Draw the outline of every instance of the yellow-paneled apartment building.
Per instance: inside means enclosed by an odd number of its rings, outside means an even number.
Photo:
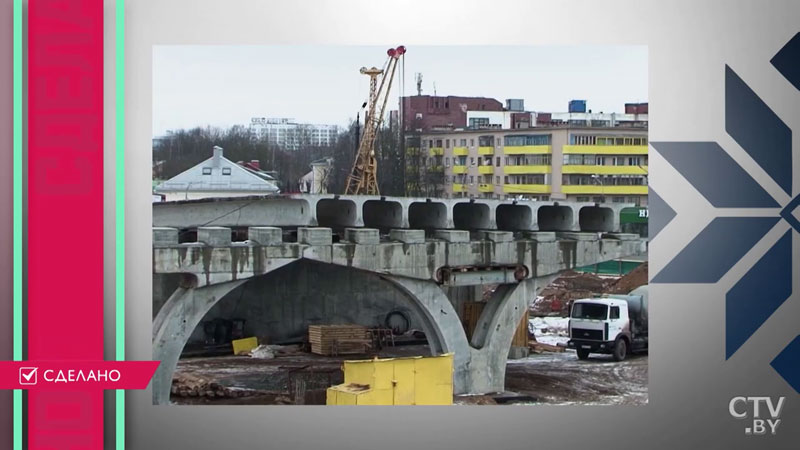
[[[452,197],[545,200],[572,200],[577,201],[631,203],[642,206],[647,206],[648,180],[648,133],[646,128],[620,127],[593,127],[581,128],[562,126],[502,130],[492,129],[431,132],[420,135],[417,148],[409,147],[407,151],[422,156],[415,161],[424,166],[425,178],[429,182],[437,177],[439,182],[435,193],[444,197]]]

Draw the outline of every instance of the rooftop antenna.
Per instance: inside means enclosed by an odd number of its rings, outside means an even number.
[[[416,77],[417,95],[420,96],[422,95],[422,82],[423,78],[422,73],[416,73],[415,75]]]
[[[436,89],[436,84],[435,82],[433,83],[434,97],[437,96]]]

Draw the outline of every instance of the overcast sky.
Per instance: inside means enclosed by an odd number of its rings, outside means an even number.
[[[362,66],[382,66],[386,59],[386,47],[364,46],[153,46],[153,136],[163,135],[166,131],[208,125],[225,127],[237,124],[248,124],[251,117],[288,117],[304,123],[327,123],[345,126],[353,119],[368,95],[368,76],[358,73]],[[480,96],[491,97],[503,102],[508,98],[523,98],[528,111],[565,112],[570,99],[586,99],[588,108],[596,112],[624,112],[624,102],[647,102],[647,50],[645,46],[579,46],[557,47],[503,46],[410,46],[406,52],[404,94],[413,96],[416,92],[415,73],[423,73],[423,95],[438,95]],[[387,109],[397,109],[401,83],[395,82]]]

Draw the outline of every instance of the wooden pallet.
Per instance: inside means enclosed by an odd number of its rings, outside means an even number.
[[[311,325],[308,329],[309,342],[311,346],[311,353],[328,356],[335,354],[365,354],[369,349],[371,340],[366,327],[358,325]]]

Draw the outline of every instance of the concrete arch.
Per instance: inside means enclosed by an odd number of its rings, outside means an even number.
[[[465,332],[457,313],[444,291],[434,282],[401,277],[386,276],[386,279],[390,281],[405,293],[420,308],[425,318],[425,331],[433,355],[450,352],[454,353],[454,393],[460,393],[471,392],[470,387],[471,378],[468,371],[471,359],[471,349],[468,343]]]
[[[414,229],[443,229],[448,228],[448,220],[447,207],[444,203],[436,202],[414,202],[409,205],[408,214],[409,228]]]
[[[491,228],[491,224],[490,209],[488,205],[483,203],[458,203],[453,206],[453,222],[454,228],[464,230],[472,230],[487,229]]]
[[[337,199],[320,199],[316,205],[316,217],[318,226],[338,229],[346,227],[352,227],[357,226],[358,216],[358,209],[356,204],[353,200]]]
[[[586,206],[579,209],[579,224],[581,231],[604,232],[611,232],[615,231],[614,209],[597,206]]]
[[[540,279],[527,279],[517,284],[504,285],[495,292],[481,316],[476,330],[481,336],[472,342],[478,346],[471,346],[467,339],[462,325],[453,306],[442,289],[433,282],[400,277],[387,277],[407,292],[425,310],[430,321],[435,322],[434,331],[441,343],[440,351],[454,353],[454,393],[459,394],[481,394],[504,391],[506,363],[513,336],[530,299],[539,287],[552,280],[553,276]]]
[[[245,283],[245,279],[207,286],[203,288],[178,288],[161,308],[153,323],[153,359],[161,362],[152,380],[154,404],[168,404],[172,380],[180,355],[190,335],[210,309],[223,297],[236,288]]]
[[[168,404],[173,376],[182,352],[193,333],[214,307],[227,298],[233,298],[237,303],[237,309],[241,306],[241,299],[238,291],[245,287],[246,283],[258,280],[265,280],[264,275],[247,279],[196,287],[179,287],[162,306],[153,322],[153,358],[162,362],[153,378],[153,404]],[[375,273],[351,267],[345,267],[317,261],[307,261],[314,267],[328,266],[335,270],[351,271],[376,280],[397,293],[396,297],[404,300],[400,303],[384,303],[385,311],[372,305],[360,305],[363,312],[372,307],[381,321],[389,311],[399,310],[409,314],[413,324],[422,328],[428,338],[430,349],[436,354],[445,353],[447,348],[435,322],[417,300],[396,284]],[[312,310],[311,315],[302,320],[305,326],[310,322],[315,323],[317,313],[328,314],[332,311],[342,310],[342,306],[334,304],[312,306],[306,305],[300,309]],[[347,314],[329,323],[359,323],[370,325],[362,312],[360,321],[355,317]],[[451,317],[458,318],[454,310]],[[283,297],[288,297],[287,292],[283,292]],[[339,280],[345,277],[332,277]],[[381,303],[386,300],[382,299],[376,303]],[[290,325],[287,329],[296,328]],[[291,267],[301,267],[296,264]]]
[[[537,212],[537,220],[539,231],[572,231],[574,224],[574,219],[573,210],[570,206],[549,205],[540,207]]]
[[[496,209],[495,213],[497,229],[505,231],[520,231],[531,230],[533,226],[533,214],[531,208],[525,205],[501,204]]]
[[[362,210],[362,214],[364,226],[368,228],[377,228],[383,230],[393,228],[403,228],[403,206],[398,202],[378,200],[368,200],[363,203]]]

